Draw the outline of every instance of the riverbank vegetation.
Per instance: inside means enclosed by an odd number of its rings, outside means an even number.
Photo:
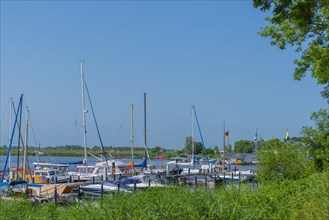
[[[33,205],[27,202],[18,202],[0,201],[0,214],[3,219],[329,219],[328,207],[329,201],[328,173],[322,172],[320,173],[315,173],[306,178],[295,180],[288,180],[264,184],[255,189],[247,185],[236,185],[222,186],[214,190],[210,190],[203,188],[192,189],[188,188],[173,187],[167,188],[149,189],[145,191],[128,194],[118,194],[106,196],[102,199],[95,202],[91,202],[64,206],[60,206],[53,204],[43,204]]]

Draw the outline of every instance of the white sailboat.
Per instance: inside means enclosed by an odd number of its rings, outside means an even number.
[[[180,169],[180,166],[182,166],[182,170],[181,168],[180,173],[181,175],[192,174],[199,174],[200,172],[200,170],[199,169],[195,169],[194,164],[194,151],[195,153],[194,146],[194,141],[195,133],[194,129],[195,125],[195,109],[193,105],[192,110],[192,136],[191,157],[191,161],[189,162],[181,162],[171,161],[166,164],[170,165],[168,164],[173,164],[175,167],[175,169]]]
[[[87,132],[86,119],[86,115],[88,112],[87,108],[86,110],[85,99],[85,80],[84,76],[83,67],[84,60],[80,60],[80,72],[81,88],[82,108],[82,113],[83,125],[82,123],[83,131],[84,155],[83,164],[82,166],[78,166],[76,167],[76,171],[72,172],[69,172],[68,175],[75,181],[80,180],[84,181],[88,181],[96,178],[98,180],[99,176],[93,173],[93,172],[95,168],[94,166],[88,166],[87,144]]]

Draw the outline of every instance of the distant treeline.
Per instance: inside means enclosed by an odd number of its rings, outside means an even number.
[[[41,154],[47,156],[73,156],[80,157],[84,156],[84,150],[83,146],[77,145],[61,145],[59,146],[48,146],[40,148],[39,147],[31,146],[28,147],[28,155],[32,155],[36,156]],[[186,137],[185,147],[181,149],[176,150],[170,149],[164,149],[159,146],[151,148],[147,148],[147,152],[152,159],[160,156],[164,156],[166,158],[174,157],[178,155],[186,155],[191,154],[191,150],[192,146],[191,137]],[[255,153],[257,149],[262,148],[263,145],[268,142],[262,139],[261,139],[256,141],[248,140],[239,140],[234,143],[234,147],[231,145],[225,146],[226,153]],[[117,158],[122,158],[131,157],[131,146],[119,146],[115,147],[111,146],[104,146],[104,150],[107,154]],[[221,153],[219,149],[223,149],[215,145],[215,147],[207,147],[206,152],[207,156],[211,158],[219,158]],[[200,156],[204,156],[204,148],[201,142],[194,142],[195,154]],[[297,146],[304,146],[303,142],[301,137],[293,137],[285,141]],[[88,147],[88,152],[94,155],[99,156],[102,151],[101,146],[94,146],[92,147]],[[134,149],[134,156],[141,157],[145,155],[145,148],[136,146]],[[8,151],[8,145],[3,145],[0,149],[0,155],[6,155]],[[11,150],[11,155],[18,155],[17,146],[13,146]],[[20,147],[20,151],[22,151],[24,147]]]
[[[80,157],[84,157],[84,147],[77,145],[64,145],[60,146],[49,146],[40,148],[38,147],[34,147],[28,146],[28,155],[33,156],[38,156],[36,155],[45,156],[61,156]],[[131,147],[129,146],[111,147],[113,146],[105,146],[104,150],[106,154],[117,158],[124,158],[131,157],[132,151]],[[147,152],[152,159],[161,155],[168,157],[172,157],[176,155],[175,150],[166,149],[162,149],[162,148],[158,146],[153,148],[147,148]],[[88,148],[88,153],[98,156],[103,152],[100,146],[92,146],[94,147]],[[134,147],[134,157],[143,157],[145,154],[145,147]],[[6,155],[8,152],[8,148],[6,144],[0,148],[0,155]],[[11,155],[15,156],[18,155],[18,146],[12,146],[11,151]],[[23,147],[20,147],[19,155],[23,155]]]

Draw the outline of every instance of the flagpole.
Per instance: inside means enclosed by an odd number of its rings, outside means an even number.
[[[223,127],[223,165],[225,171],[225,122],[224,120]]]
[[[230,142],[229,142],[229,130],[227,131],[227,142],[228,144],[227,145],[229,149]],[[230,172],[230,161],[228,161],[228,172]],[[229,159],[231,159],[230,156]],[[231,155],[230,155],[231,156]]]

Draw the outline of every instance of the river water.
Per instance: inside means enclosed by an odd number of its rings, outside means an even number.
[[[28,156],[28,162],[31,169],[35,167],[33,167],[33,162],[38,162],[36,161],[40,160],[40,162],[61,163],[67,163],[79,161],[83,159],[84,158],[78,157],[64,157],[36,156]],[[169,162],[169,160],[151,160],[151,162],[148,161],[148,165],[149,164],[155,165],[156,168],[166,168],[167,162]],[[231,165],[230,168],[232,170],[236,168],[236,169],[243,170],[252,170],[252,171],[256,170],[256,166],[242,165]],[[0,170],[3,170],[6,162],[6,156],[4,155],[0,155]],[[10,167],[17,167],[17,156],[13,156],[10,160]],[[89,165],[93,165],[97,162],[99,162],[99,160],[93,157],[89,157],[91,158],[88,158],[88,163]],[[131,159],[119,159],[124,163],[129,163]],[[141,162],[141,160],[135,160],[136,164]],[[72,165],[70,170],[74,170],[74,166]],[[20,161],[22,161],[23,157],[20,157]],[[7,169],[9,166],[9,162],[8,160]],[[21,167],[22,162],[18,165]]]

